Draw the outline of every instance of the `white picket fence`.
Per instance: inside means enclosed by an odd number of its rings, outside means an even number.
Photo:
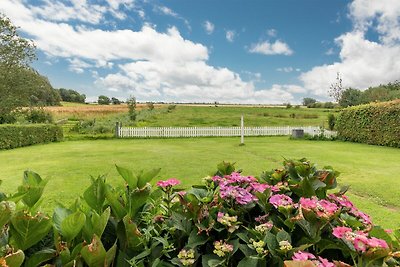
[[[161,138],[194,137],[228,137],[241,136],[241,127],[143,127],[139,128],[133,127],[117,127],[117,137],[124,138]],[[305,133],[312,135],[320,135],[321,131],[320,127],[311,126],[303,127],[286,126],[282,127],[244,127],[244,136],[278,136],[291,135],[293,129],[303,129]],[[324,136],[328,137],[335,136],[336,132],[325,130],[323,132]]]

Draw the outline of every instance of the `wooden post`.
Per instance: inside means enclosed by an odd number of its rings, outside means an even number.
[[[120,137],[119,134],[120,123],[118,122],[116,122],[115,131],[115,137],[118,138]]]
[[[241,116],[241,141],[240,145],[244,145],[244,118],[242,114]]]

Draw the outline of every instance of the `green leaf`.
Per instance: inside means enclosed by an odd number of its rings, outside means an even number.
[[[158,169],[155,169],[142,173],[141,174],[137,176],[138,180],[137,186],[139,187],[137,188],[142,188],[146,186],[146,184],[150,182],[153,178],[157,176],[161,170],[161,168],[156,168]]]
[[[123,205],[119,202],[119,195],[118,193],[113,191],[111,187],[112,186],[106,186],[105,194],[106,194],[107,201],[108,201],[110,205],[114,215],[117,219],[119,221],[127,214],[126,210],[125,210]]]
[[[267,232],[265,237],[264,240],[264,241],[267,245],[268,249],[273,256],[278,255],[276,254],[276,250],[279,246],[279,245],[276,238],[272,233],[268,232]]]
[[[256,257],[253,257],[249,256],[251,257],[246,257],[244,258],[239,262],[237,266],[240,267],[250,267],[265,266],[265,264],[263,265],[262,266],[263,260],[260,259]]]
[[[15,252],[5,256],[5,260],[6,266],[11,267],[20,267],[22,264],[25,258],[24,252],[21,250],[19,250]]]
[[[392,239],[391,237],[382,227],[378,226],[374,226],[372,230],[369,232],[369,236],[372,237],[374,237],[385,240],[389,245],[392,243]]]
[[[114,244],[106,253],[106,266],[111,266],[114,261],[116,254],[117,246],[115,242]]]
[[[283,230],[282,230],[277,233],[276,238],[278,242],[285,241],[289,241],[291,244],[291,238],[290,234]]]
[[[24,193],[24,195],[22,199],[25,204],[29,207],[32,208],[41,197],[43,193],[45,185],[47,184],[47,180],[42,180],[39,174],[36,173],[31,171],[25,171],[24,174],[23,184],[18,188],[19,193]]]
[[[300,220],[295,223],[300,226],[307,235],[313,239],[315,239],[317,235],[317,230],[315,226],[314,226],[309,222],[303,219]]]
[[[105,189],[104,178],[99,176],[96,180],[92,179],[92,183],[85,191],[83,195],[84,198],[87,204],[98,213],[102,213],[103,206],[105,199]]]
[[[110,216],[111,211],[109,206],[102,214],[101,216],[95,211],[93,210],[87,218],[83,229],[85,237],[87,241],[91,239],[94,233],[95,234],[100,237],[102,236],[105,229]]]
[[[12,216],[11,221],[11,241],[17,249],[25,250],[38,242],[47,235],[52,226],[50,219],[43,214],[39,213],[32,217],[21,210]]]
[[[53,224],[55,229],[61,234],[61,225],[64,219],[69,216],[72,212],[64,207],[60,206],[57,206],[54,210],[52,220],[53,218]]]
[[[147,187],[140,189],[134,189],[133,191],[129,192],[129,212],[130,217],[134,218],[137,213],[140,209],[147,201],[151,193],[151,189],[149,185]]]
[[[80,211],[78,211],[72,214],[71,214],[64,219],[61,224],[61,233],[66,239],[69,242],[75,238],[79,233],[83,227],[85,223],[86,217],[84,213]]]
[[[125,228],[125,237],[127,241],[129,247],[133,249],[138,249],[141,245],[141,240],[140,238],[141,234],[138,229],[136,223],[135,223],[127,216],[126,215],[123,219],[123,221]]]
[[[90,267],[94,267],[105,266],[106,262],[106,258],[107,254],[100,239],[100,238],[95,235],[94,235],[91,243],[83,247],[81,251],[81,254],[83,258],[88,265]]]
[[[133,175],[132,171],[129,170],[125,168],[121,167],[120,167],[117,165],[115,165],[117,169],[118,172],[126,182],[131,189],[134,189],[138,187],[138,180],[136,176],[134,175]]]
[[[203,245],[207,242],[209,238],[206,236],[202,234],[198,234],[198,232],[195,228],[194,230],[192,230],[189,236],[188,240],[187,247],[191,248],[195,248],[195,247]]]
[[[34,267],[39,266],[43,263],[55,257],[56,255],[56,250],[50,249],[44,249],[46,250],[39,251],[34,254],[31,256],[29,258],[26,262],[24,266],[27,267]]]
[[[0,204],[0,229],[2,229],[4,225],[8,223],[9,222],[16,207],[14,202],[6,201],[1,201]]]

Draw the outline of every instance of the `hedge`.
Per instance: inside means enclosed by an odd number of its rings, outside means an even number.
[[[395,100],[395,101],[376,103],[351,107],[343,110],[340,114],[336,123],[336,128],[338,132],[338,138],[344,140],[369,144],[396,147],[400,147],[400,100]]]
[[[0,125],[0,149],[11,149],[19,147],[27,146],[35,144],[52,142],[57,141],[61,141],[63,138],[63,132],[61,127],[56,125],[48,124],[17,125],[4,124],[6,125]]]

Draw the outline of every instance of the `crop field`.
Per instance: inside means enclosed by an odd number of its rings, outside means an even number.
[[[44,178],[50,179],[45,190],[43,207],[49,212],[58,202],[68,204],[78,197],[89,184],[89,176],[107,175],[107,180],[116,185],[122,184],[122,178],[119,178],[114,165],[117,164],[137,171],[141,169],[162,168],[159,179],[174,177],[182,180],[182,187],[187,187],[200,182],[202,178],[213,173],[218,163],[222,161],[236,162],[237,168],[242,169],[244,174],[257,176],[263,171],[279,167],[284,158],[299,159],[305,157],[321,167],[328,165],[341,172],[339,179],[340,185],[350,185],[349,193],[353,201],[364,211],[372,215],[374,222],[388,228],[398,227],[400,223],[400,195],[398,191],[400,184],[398,177],[400,172],[400,149],[344,142],[295,140],[291,140],[287,137],[254,137],[245,139],[245,146],[239,146],[239,138],[221,138],[122,140],[118,139],[89,141],[74,141],[39,145],[0,152],[0,178],[3,182],[0,191],[15,192],[22,179],[23,171],[27,169],[37,172]]]

